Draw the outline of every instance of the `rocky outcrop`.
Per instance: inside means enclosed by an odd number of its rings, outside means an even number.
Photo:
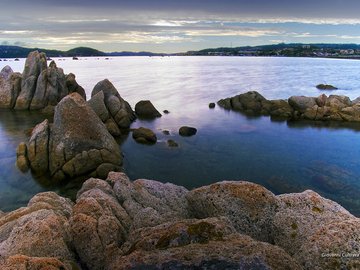
[[[78,92],[86,99],[84,88],[78,85],[73,74],[65,76],[63,70],[57,67],[53,60],[48,67],[47,64],[46,54],[35,51],[30,53],[26,60],[24,70],[22,74],[13,72],[10,67],[6,66],[0,74],[0,108],[11,108],[19,110],[37,110],[46,108],[47,112],[52,108],[64,97],[68,94],[74,92]]]
[[[29,141],[23,153],[27,153],[27,158],[31,169],[34,174],[39,175],[49,174],[54,182],[58,182],[68,179],[93,176],[102,178],[106,178],[108,171],[121,171],[122,159],[119,146],[111,135],[110,135],[105,126],[87,103],[78,93],[72,93],[64,98],[55,108],[54,122],[51,126],[47,119],[36,126],[33,130]]]
[[[76,265],[76,256],[73,250],[70,229],[69,219],[71,215],[73,204],[70,200],[63,198],[52,192],[45,192],[37,195],[32,198],[27,206],[6,214],[0,218],[0,269],[62,269],[59,267],[64,267],[64,269],[72,269],[72,265]]]
[[[157,137],[155,133],[151,130],[143,127],[139,127],[141,128],[134,129],[132,133],[132,135],[135,141],[139,143],[146,144],[153,144],[157,142]]]
[[[109,80],[106,79],[96,84],[92,92],[91,98],[88,102],[90,106],[100,118],[103,122],[107,128],[110,133],[114,136],[120,136],[123,130],[129,129],[131,122],[135,120],[135,114],[128,102],[121,98],[121,97],[117,90]]]
[[[332,85],[328,84],[320,84],[316,85],[316,88],[320,90],[337,90],[338,88]]]
[[[328,121],[339,121],[360,122],[360,104],[357,99],[352,102],[347,96],[333,95],[327,96],[323,94],[318,97],[292,96],[287,100],[267,100],[257,92],[252,91],[229,98],[223,99],[218,101],[218,105],[226,109],[238,111],[252,115],[270,115],[271,117],[292,120],[298,120],[303,119],[307,120]]]
[[[30,265],[58,265],[66,269],[70,266],[80,266],[85,269],[258,269],[358,269],[359,259],[355,257],[359,249],[360,220],[334,202],[323,198],[313,191],[276,196],[262,186],[244,181],[225,181],[202,187],[189,191],[182,187],[167,183],[141,179],[133,182],[123,173],[110,172],[106,180],[89,178],[78,193],[75,205],[51,192],[38,194],[32,199],[27,207],[0,216],[0,264],[0,268],[4,265],[22,265],[26,262]]]
[[[135,106],[135,110],[136,114],[139,118],[151,119],[163,116],[160,113],[149,100],[141,100],[143,101],[139,101]]]

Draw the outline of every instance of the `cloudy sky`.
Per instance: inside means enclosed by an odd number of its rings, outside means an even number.
[[[65,50],[79,46],[87,46],[108,52],[128,50],[134,51],[179,52],[214,47],[270,44],[283,42],[288,43],[294,42],[309,43],[321,42],[332,43],[360,43],[360,0],[329,0],[325,1],[311,0],[249,0],[183,0],[179,1],[171,0],[61,0],[0,0],[0,44],[4,44]]]

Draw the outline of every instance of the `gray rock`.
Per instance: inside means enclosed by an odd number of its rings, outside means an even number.
[[[15,109],[24,110],[29,109],[31,101],[35,92],[36,88],[37,80],[41,72],[47,69],[47,64],[46,55],[43,53],[39,53],[38,51],[34,51],[29,54],[27,58],[25,63],[25,67],[23,72],[22,77],[21,91],[16,101]]]
[[[123,99],[121,97],[117,90],[109,80],[106,79],[96,84],[92,92],[92,97],[88,102],[91,107],[95,112],[107,126],[109,132],[114,136],[118,136],[122,134],[120,129],[129,129],[131,122],[135,120],[135,114],[128,103]]]
[[[288,100],[289,105],[295,110],[301,112],[299,113],[303,113],[307,110],[305,109],[311,108],[316,105],[316,98],[311,97],[299,96],[291,96]]]
[[[0,108],[13,108],[15,104],[17,98],[21,89],[21,74],[19,73],[14,73],[10,67],[9,66],[5,66],[0,73]]]
[[[141,128],[134,129],[132,133],[132,137],[139,143],[149,144],[153,144],[156,143],[157,139],[156,134],[151,130],[143,127],[139,127]]]
[[[273,229],[272,225],[272,221],[276,211],[277,205],[277,200],[274,194],[263,187],[259,185],[243,181],[225,181],[195,189],[189,192],[187,196],[194,217],[201,218],[225,216],[229,219],[236,230],[240,233],[248,235],[260,241],[273,242],[271,233]]]
[[[76,80],[76,76],[72,73],[70,73],[65,77],[66,81],[66,86],[68,90],[69,93],[73,93],[75,92],[79,94],[85,101],[86,99],[86,93],[83,87],[78,84]]]
[[[141,100],[143,101],[139,101],[135,106],[135,111],[138,117],[141,118],[147,118],[151,119],[163,116],[159,113],[159,112],[149,100]]]

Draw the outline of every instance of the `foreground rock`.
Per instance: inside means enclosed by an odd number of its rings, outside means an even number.
[[[298,120],[303,119],[308,120],[329,121],[339,121],[360,122],[360,107],[359,98],[353,101],[351,101],[347,96],[333,95],[327,97],[324,93],[318,97],[292,96],[287,100],[268,100],[266,99],[256,91],[252,91],[229,98],[223,99],[218,101],[218,105],[226,109],[238,111],[251,115],[270,115],[271,117],[292,120]]]
[[[27,158],[33,173],[40,175],[49,174],[54,182],[58,182],[79,177],[85,177],[94,176],[102,178],[106,178],[108,171],[121,171],[122,159],[119,146],[107,130],[105,126],[94,112],[82,98],[79,94],[73,93],[64,98],[55,108],[54,121],[52,126],[45,120],[34,128],[26,148],[28,148],[22,152],[27,153]]]
[[[114,86],[109,80],[106,79],[97,83],[92,91],[91,98],[88,102],[90,106],[100,118],[107,128],[110,133],[114,136],[119,136],[122,134],[122,130],[129,129],[131,122],[135,120],[135,115],[134,111],[130,107],[129,103],[122,99],[116,88]]]
[[[0,108],[12,108],[18,110],[37,110],[46,108],[48,112],[64,97],[68,94],[74,92],[78,92],[86,99],[84,89],[78,85],[75,79],[75,75],[71,74],[65,77],[63,70],[57,67],[53,60],[48,67],[47,64],[46,54],[35,51],[30,53],[26,60],[24,70],[22,74],[13,72],[9,66],[4,67],[0,74]]]
[[[159,113],[159,112],[149,100],[142,100],[144,101],[139,101],[135,106],[135,111],[138,117],[141,118],[146,118],[151,119],[163,116]]]
[[[71,269],[66,267],[80,265],[85,269],[248,269],[359,269],[359,259],[349,258],[350,254],[356,254],[360,247],[358,239],[360,231],[360,221],[335,202],[325,199],[313,191],[276,196],[262,186],[248,182],[224,181],[190,191],[180,186],[142,179],[131,182],[124,173],[110,173],[106,181],[94,178],[88,179],[78,193],[75,205],[51,192],[38,194],[30,201],[29,206],[6,214],[0,218],[0,253],[1,257],[0,266],[26,262],[30,264],[60,267],[55,269]],[[325,256],[339,252],[341,256]],[[36,241],[28,241],[30,236]]]

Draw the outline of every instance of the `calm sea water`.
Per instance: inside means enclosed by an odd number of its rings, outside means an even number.
[[[353,99],[360,96],[360,61],[321,59],[291,58],[203,57],[123,57],[119,58],[82,58],[78,61],[67,59],[56,59],[57,65],[67,73],[76,73],[77,81],[85,88],[89,98],[92,89],[98,81],[107,78],[114,84],[123,98],[133,106],[140,100],[150,99],[160,112],[168,109],[171,113],[153,121],[136,121],[131,127],[143,126],[153,129],[157,134],[159,141],[155,146],[137,145],[130,136],[120,145],[125,156],[124,169],[131,179],[146,178],[183,185],[189,189],[223,180],[247,180],[264,185],[275,193],[296,192],[312,189],[329,198],[336,201],[360,217],[360,126],[356,125],[286,122],[273,122],[267,117],[249,118],[239,113],[226,111],[220,108],[209,109],[207,103],[255,89],[269,99],[286,98],[292,95],[318,96],[321,92],[314,87],[320,83],[333,84],[340,89],[330,93],[346,95]],[[25,204],[32,195],[43,190],[54,190],[62,194],[75,194],[76,187],[54,187],[43,181],[34,180],[30,173],[22,174],[15,167],[15,150],[18,142],[26,140],[26,131],[45,117],[37,113],[0,111],[0,209],[7,211]],[[199,129],[195,137],[183,138],[176,133],[181,125],[190,125]],[[25,62],[22,58],[20,62],[0,62],[0,69],[7,63],[16,71],[22,71]],[[179,144],[179,148],[168,148],[166,142],[170,138]],[[164,135],[161,130],[169,130],[171,135]]]

